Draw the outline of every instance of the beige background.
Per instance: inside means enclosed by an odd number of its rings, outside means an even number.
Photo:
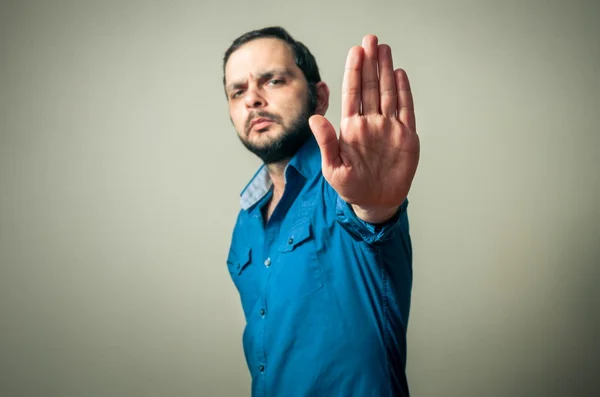
[[[413,396],[600,396],[599,321],[600,241],[600,3],[596,1],[346,1],[337,5],[322,1],[71,2],[41,1],[2,2],[0,13],[0,395],[57,397],[248,396],[249,380],[241,348],[243,318],[238,297],[226,269],[225,258],[238,205],[238,194],[259,163],[239,142],[230,124],[221,85],[221,57],[233,38],[250,29],[281,24],[313,51],[332,92],[329,116],[338,125],[343,66],[348,49],[369,32],[392,46],[396,65],[406,68],[413,85],[423,157],[411,195],[410,212],[415,253],[415,280],[409,336],[408,375]]]

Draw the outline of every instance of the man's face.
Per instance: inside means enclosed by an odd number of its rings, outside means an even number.
[[[225,67],[226,87],[230,117],[242,143],[266,164],[274,163],[291,157],[312,133],[308,125],[309,111],[309,92],[307,82],[302,72],[295,63],[292,51],[284,41],[271,38],[260,38],[248,42],[231,54]]]

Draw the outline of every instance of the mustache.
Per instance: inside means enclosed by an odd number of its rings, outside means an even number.
[[[281,117],[272,113],[271,113],[264,111],[258,111],[250,114],[247,119],[245,125],[245,129],[246,133],[248,133],[250,129],[250,125],[253,120],[257,118],[263,118],[279,124],[283,124],[282,123]]]

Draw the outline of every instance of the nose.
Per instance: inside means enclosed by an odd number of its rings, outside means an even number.
[[[265,106],[266,102],[262,95],[260,95],[260,94],[256,88],[249,88],[246,94],[244,99],[245,99],[246,106],[249,108],[260,108]]]

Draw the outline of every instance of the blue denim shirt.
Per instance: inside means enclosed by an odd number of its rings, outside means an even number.
[[[394,218],[382,225],[368,224],[357,217],[349,204],[343,201],[322,175],[320,151],[313,137],[296,154],[285,170],[286,186],[281,200],[266,224],[261,211],[272,195],[272,185],[265,167],[261,167],[241,194],[241,207],[233,233],[227,263],[231,277],[239,293],[246,321],[243,337],[243,348],[252,379],[252,397],[343,396],[409,396],[406,375],[406,334],[409,315],[412,280],[412,251],[405,200]]]

